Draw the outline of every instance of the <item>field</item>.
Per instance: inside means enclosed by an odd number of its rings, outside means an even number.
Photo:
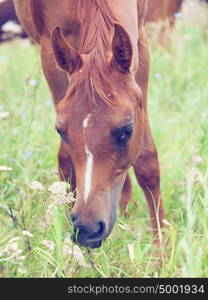
[[[55,117],[50,94],[40,68],[39,49],[26,41],[16,41],[0,46],[0,217],[0,277],[204,277],[208,277],[208,115],[208,75],[207,71],[208,61],[207,49],[208,39],[206,32],[197,25],[188,24],[179,19],[170,52],[158,46],[151,44],[151,69],[149,95],[149,112],[153,133],[158,149],[161,168],[161,185],[166,213],[167,233],[169,237],[169,247],[161,250],[162,254],[160,259],[151,243],[152,239],[148,211],[144,197],[132,173],[133,189],[133,200],[128,209],[128,217],[119,216],[112,233],[100,248],[92,251],[72,245],[69,236],[70,223],[68,219],[70,205],[59,204],[53,207],[54,196],[51,185],[58,180],[56,156],[59,144],[59,138],[54,129]],[[42,185],[30,186],[33,181],[39,181]],[[137,208],[132,204],[135,200],[138,204]]]

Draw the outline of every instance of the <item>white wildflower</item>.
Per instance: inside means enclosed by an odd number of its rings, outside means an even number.
[[[72,202],[72,197],[69,196],[71,195],[63,194],[52,194],[50,197],[50,199],[54,201],[57,205],[66,205]]]
[[[48,207],[46,211],[46,214],[45,219],[47,224],[49,225],[51,222],[55,214],[55,212],[57,208],[57,207],[56,203],[51,203]]]
[[[76,245],[74,246],[73,247],[73,256],[80,266],[84,267],[88,267],[90,266],[86,264],[85,260],[80,248]]]
[[[63,254],[64,256],[68,255],[72,255],[73,251],[72,252],[73,246],[74,246],[70,237],[66,237],[68,238],[65,238],[63,245]]]
[[[183,14],[180,12],[176,12],[174,15],[175,18],[178,19],[182,18]]]
[[[159,73],[155,73],[154,75],[156,79],[160,79],[161,78],[161,74]]]
[[[15,253],[15,255],[16,257],[22,253],[24,251],[22,249],[18,249]]]
[[[6,119],[10,117],[10,112],[6,112],[2,111],[4,112],[0,112],[0,120],[2,120]]]
[[[72,248],[67,245],[63,245],[63,254],[64,256],[71,255],[72,255],[72,252],[73,254]]]
[[[45,229],[46,229],[48,224],[47,223],[46,219],[44,218],[43,217],[40,221],[40,223],[39,223],[42,228]]]
[[[29,231],[26,230],[23,230],[22,233],[23,235],[31,238],[33,237],[33,233],[32,235]]]
[[[74,245],[69,235],[65,238],[64,243],[64,245],[67,245],[71,247],[74,246]]]
[[[43,191],[44,190],[44,186],[42,185],[43,184],[37,181],[33,181],[30,185],[29,187],[34,191]]]
[[[54,203],[52,203],[47,207],[45,217],[43,217],[40,221],[40,226],[45,229],[52,223],[55,213],[57,209],[57,205],[54,201]]]
[[[9,253],[13,253],[17,251],[18,249],[18,244],[16,243],[9,243],[4,251],[4,252]]]
[[[49,225],[51,223],[56,211],[59,207],[59,206],[66,205],[67,205],[72,202],[75,201],[72,193],[68,193],[69,185],[67,182],[61,181],[63,182],[55,182],[48,187],[48,191],[51,193],[50,196],[50,200],[52,200],[52,202],[48,207],[46,211],[46,217],[45,215],[46,224]],[[45,223],[44,226],[45,228]]]
[[[69,186],[67,182],[61,181],[63,182],[55,182],[48,187],[48,191],[52,193],[53,194],[67,194],[67,189]]]
[[[68,237],[64,240],[63,251],[63,255],[66,256],[71,255],[80,266],[85,267],[89,267],[88,263],[87,265],[86,263],[83,255],[81,250],[78,246],[73,244],[72,240]]]
[[[12,168],[5,166],[0,166],[0,171],[12,171]]]
[[[197,168],[193,168],[188,171],[186,177],[188,183],[189,181],[192,185],[196,185],[200,183],[201,174],[200,174],[199,170],[195,169]]]
[[[29,85],[33,87],[37,86],[38,83],[37,80],[32,79],[31,78],[28,82]]]
[[[42,245],[48,248],[48,249],[53,251],[55,249],[55,245],[52,241],[48,240],[43,240],[41,241],[41,245]]]
[[[198,156],[194,156],[193,160],[196,165],[198,165],[202,163],[203,162],[203,158],[201,156],[197,155]]]
[[[72,193],[70,194],[69,195],[70,201],[69,199],[70,203],[72,202],[76,202],[76,200],[73,195]]]

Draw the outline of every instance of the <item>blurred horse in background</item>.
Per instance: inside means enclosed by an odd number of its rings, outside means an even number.
[[[2,42],[10,40],[14,38],[15,37],[19,37],[23,38],[27,37],[26,33],[21,30],[19,21],[16,14],[14,6],[13,0],[6,0],[2,2],[0,2],[0,42]],[[10,22],[11,21],[15,23],[15,24],[19,24],[19,30],[18,32],[14,32],[11,30],[8,32],[4,30],[3,26],[8,22]]]
[[[146,17],[146,22],[149,23],[154,23],[150,25],[147,25],[147,29],[151,39],[151,37],[160,45],[166,48],[169,48],[170,44],[170,37],[174,27],[175,23],[175,19],[180,16],[180,11],[184,0],[148,0],[148,5]]]

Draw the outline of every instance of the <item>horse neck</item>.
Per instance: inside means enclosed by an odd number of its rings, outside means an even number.
[[[83,0],[73,0],[76,6],[77,10],[77,16],[81,25],[80,32],[80,43],[79,52],[82,54],[88,54],[94,50],[95,52],[102,51],[111,47],[111,43],[114,29],[114,25],[117,21],[115,17],[114,17],[106,0],[88,0],[83,2]]]

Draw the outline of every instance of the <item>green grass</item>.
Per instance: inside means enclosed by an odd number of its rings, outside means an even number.
[[[129,217],[119,216],[112,233],[100,249],[93,250],[81,249],[87,266],[83,266],[78,263],[76,255],[62,255],[64,240],[69,236],[68,210],[64,207],[59,208],[49,226],[45,228],[41,222],[51,201],[47,187],[58,179],[56,171],[59,139],[54,130],[55,116],[50,95],[40,67],[39,51],[36,46],[19,41],[0,46],[0,105],[0,109],[10,112],[10,117],[0,121],[0,165],[11,167],[13,171],[0,171],[0,277],[185,277],[208,277],[208,171],[207,167],[208,139],[208,73],[207,38],[204,32],[198,27],[186,25],[181,20],[177,25],[177,33],[174,38],[172,50],[168,52],[155,45],[151,45],[151,68],[149,98],[149,112],[153,133],[158,149],[161,167],[161,183],[167,220],[170,224],[169,228],[170,250],[164,250],[160,260],[152,247],[148,209],[144,197],[133,176],[133,199],[139,203],[137,209],[131,203],[128,209]],[[12,253],[2,252],[13,237],[21,237],[16,243],[23,252],[14,257]],[[33,180],[39,180],[46,189],[41,192],[34,192],[28,187]],[[55,249],[51,250],[41,244],[41,240],[51,240],[55,245]],[[34,237],[28,238],[22,235],[23,228],[30,231]],[[31,86],[30,78],[37,81],[37,86]],[[129,253],[129,248],[133,248],[133,256]],[[18,260],[18,256],[25,256]],[[199,157],[202,161],[197,163]]]

